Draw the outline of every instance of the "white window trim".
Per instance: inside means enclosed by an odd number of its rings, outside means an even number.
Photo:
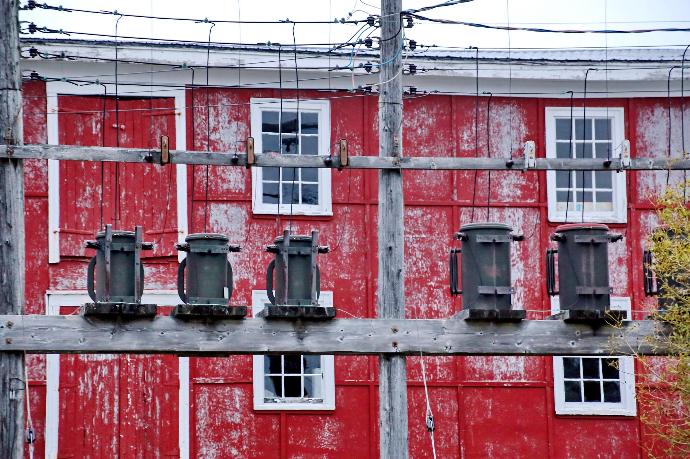
[[[46,354],[46,392],[45,437],[45,459],[56,459],[58,455],[59,423],[59,394],[60,354]],[[178,357],[179,392],[178,399],[178,446],[181,459],[189,459],[189,425],[189,357]],[[87,292],[79,290],[69,290],[65,291],[47,291],[45,296],[46,306],[46,315],[60,315],[60,307],[80,306],[86,302],[90,301]],[[143,291],[142,302],[166,305],[173,305],[179,303],[179,298],[176,291],[160,290]]]
[[[584,211],[584,221],[589,222],[616,223],[627,223],[626,173],[623,171],[614,173],[613,182],[613,211],[609,212],[595,211]],[[612,129],[611,136],[613,145],[612,158],[620,157],[621,145],[625,138],[624,123],[624,109],[619,107],[586,107],[586,117],[610,117]],[[545,110],[546,158],[556,158],[556,118],[571,118],[571,107],[547,107]],[[556,171],[547,171],[548,220],[554,222],[565,222],[565,211],[558,211],[556,199]],[[583,107],[574,107],[572,113],[573,118],[582,118],[584,114]],[[580,220],[580,211],[570,211],[568,215]]]
[[[272,403],[264,401],[264,355],[253,355],[253,404],[255,410],[269,410],[278,411],[302,410],[309,411],[318,410],[322,411],[331,410],[335,410],[335,392],[334,359],[334,355],[322,355],[321,360],[323,371],[323,402],[319,403]],[[268,297],[265,290],[254,290],[252,293],[252,309],[254,316],[263,309],[263,305],[269,302]],[[333,307],[333,292],[327,291],[322,291],[319,300],[319,304],[329,307]]]
[[[59,160],[48,160],[48,253],[49,263],[60,263],[60,193]],[[103,95],[105,90],[100,86],[78,86],[65,82],[56,81],[46,83],[47,111],[46,124],[48,145],[59,145],[58,95]],[[186,96],[184,89],[172,91],[167,87],[156,88],[128,85],[127,89],[133,93],[141,94],[141,98],[152,97],[158,97],[175,98],[175,133],[176,149],[181,150],[186,150]],[[178,241],[183,243],[188,231],[187,218],[187,166],[179,163],[176,167],[176,193]],[[107,94],[111,97],[115,92],[115,86],[107,83]],[[183,252],[178,252],[178,262],[184,258]]]
[[[619,367],[621,402],[617,403],[595,402],[565,402],[563,366],[563,357],[553,356],[554,382],[554,397],[556,414],[563,415],[603,415],[636,416],[637,412],[635,389],[634,360],[633,356],[612,356],[596,356],[602,358],[618,358],[620,363]],[[627,312],[627,321],[631,316],[631,302],[629,297],[611,297],[611,310],[622,310]],[[551,298],[551,309],[554,314],[560,311],[558,295]],[[571,356],[575,357],[588,357],[586,356]]]
[[[296,110],[298,105],[300,110],[307,110],[318,111],[319,127],[318,151],[321,156],[330,154],[330,132],[331,128],[330,105],[329,100],[304,100],[286,99],[252,98],[250,102],[251,110],[251,130],[255,143],[255,152],[262,152],[262,119],[261,115],[262,109],[280,110],[282,102],[282,111]],[[261,167],[252,167],[252,211],[256,214],[289,214],[315,216],[332,216],[331,173],[330,168],[318,168],[319,184],[318,188],[319,194],[319,205],[292,204],[266,204],[262,202],[263,188]]]

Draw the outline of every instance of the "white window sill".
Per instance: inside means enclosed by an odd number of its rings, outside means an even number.
[[[305,216],[317,216],[332,217],[333,214],[332,210],[318,209],[312,209],[301,207],[294,207],[291,211],[288,205],[286,209],[283,205],[279,210],[275,205],[271,208],[262,206],[262,207],[252,209],[253,214],[260,215],[281,215],[288,216],[292,215]]]
[[[568,223],[579,223],[583,221],[586,223],[611,223],[622,224],[627,223],[627,214],[623,215],[614,215],[610,213],[594,213],[590,211],[585,211],[584,218],[583,220],[581,211],[568,211]],[[554,214],[549,213],[548,220],[555,223],[566,223],[566,217],[565,212],[559,212]]]
[[[276,402],[272,403],[254,403],[254,410],[261,411],[335,411],[335,403],[320,403],[312,402],[314,403],[294,402]]]
[[[600,416],[604,415],[617,416],[627,416],[632,417],[636,416],[636,408],[630,408],[632,409],[624,408],[610,407],[602,406],[602,402],[594,402],[595,406],[589,407],[584,406],[580,407],[569,407],[566,409],[556,409],[556,415],[578,415],[580,416],[585,415]]]

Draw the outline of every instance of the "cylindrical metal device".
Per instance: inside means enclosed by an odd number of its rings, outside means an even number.
[[[139,303],[144,287],[144,270],[140,255],[141,249],[152,249],[154,244],[141,242],[141,228],[137,227],[135,232],[130,231],[112,230],[108,224],[106,230],[96,233],[96,241],[87,241],[86,246],[97,250],[97,254],[90,260],[87,272],[87,288],[89,295],[94,302],[101,303]]]
[[[318,231],[312,231],[311,236],[303,235],[292,235],[286,230],[282,236],[276,238],[273,245],[267,247],[267,251],[275,254],[275,259],[270,262],[267,271],[267,294],[270,302],[275,305],[317,306],[320,293],[320,273],[317,262],[317,253],[328,253],[328,246],[318,246]]]
[[[606,311],[610,309],[610,298],[611,288],[609,284],[608,247],[609,243],[620,240],[622,235],[609,232],[608,226],[601,224],[567,224],[557,227],[551,239],[558,242],[558,248],[547,250],[547,290],[550,295],[559,295],[560,311],[575,310]],[[555,290],[556,254],[558,255],[558,291]]]
[[[514,235],[510,226],[497,223],[470,223],[462,226],[456,236],[462,243],[462,249],[451,249],[451,293],[456,294],[462,293],[463,305],[463,310],[471,309],[494,310],[510,310],[512,306],[511,297],[513,291],[511,283],[510,245],[511,241],[522,240],[522,236]],[[462,291],[457,286],[457,253],[462,253],[461,262],[461,269]]]
[[[187,236],[185,242],[176,246],[178,250],[187,252],[187,256],[180,264],[178,268],[178,293],[183,302],[187,304],[227,304],[232,294],[233,286],[233,279],[232,268],[227,258],[227,253],[239,251],[239,246],[228,244],[228,237],[221,234],[207,233],[200,233]]]

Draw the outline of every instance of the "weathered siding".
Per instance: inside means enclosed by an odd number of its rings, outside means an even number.
[[[408,361],[411,456],[431,457],[429,437],[424,424],[425,403],[420,358],[424,359],[437,430],[435,436],[439,457],[640,457],[646,440],[637,418],[554,415],[552,359],[539,357],[411,357]],[[405,173],[405,216],[407,317],[446,318],[461,310],[461,300],[448,295],[447,250],[460,224],[488,219],[507,222],[527,238],[513,245],[512,262],[516,307],[525,309],[532,320],[550,314],[550,299],[545,295],[543,255],[556,224],[547,222],[545,177],[535,172],[410,171]],[[289,224],[297,233],[320,229],[322,242],[331,246],[331,253],[320,258],[323,290],[331,290],[341,317],[373,317],[376,309],[376,269],[377,171],[333,171],[333,217],[253,216],[251,210],[251,172],[243,168],[188,166],[189,232],[221,232],[243,250],[230,256],[235,274],[234,304],[251,304],[251,291],[265,288],[265,270],[271,256],[262,250]],[[336,410],[332,412],[255,412],[252,407],[252,357],[234,356],[226,358],[190,358],[190,457],[376,457],[378,453],[377,363],[375,357],[336,357]],[[178,454],[177,359],[166,357],[65,356],[61,358],[59,455],[79,457],[174,457]],[[100,225],[101,164],[62,163],[61,168],[61,263],[47,265],[47,163],[33,160],[27,164],[27,311],[43,314],[45,290],[85,289],[86,254],[81,245]],[[173,289],[177,262],[172,246],[176,236],[175,175],[173,167],[126,165],[120,171],[122,227],[143,223],[149,239],[160,243],[147,263],[147,288]],[[475,98],[435,95],[405,100],[404,155],[475,156]],[[242,142],[250,133],[249,102],[252,97],[280,97],[278,90],[194,89],[186,89],[187,149],[243,152]],[[615,295],[631,296],[635,318],[641,318],[655,303],[644,297],[641,281],[642,240],[657,224],[650,200],[665,181],[665,173],[628,173],[628,225],[611,225],[626,238],[612,247],[610,272]],[[487,97],[478,102],[479,156],[486,156],[488,130],[491,156],[506,158],[520,154],[524,140],[536,140],[538,155],[544,153],[544,106],[567,105],[567,100],[493,98],[487,119]],[[378,154],[376,96],[300,91],[300,98],[331,98],[331,140],[348,139],[351,154]],[[103,138],[102,107],[112,108],[115,101],[97,96],[60,96],[60,141],[83,145],[116,145],[111,112],[107,112]],[[624,107],[633,156],[663,156],[667,142],[666,99],[587,100],[588,106]],[[155,147],[162,133],[175,140],[172,99],[127,99],[120,102],[126,134],[119,140],[123,146]],[[44,84],[24,84],[26,142],[46,142]],[[37,458],[43,455],[45,404],[44,358],[32,356],[30,363],[32,413],[38,433]],[[104,222],[114,217],[114,164],[104,166]],[[679,153],[679,102],[672,101],[672,152]],[[282,96],[294,99],[298,94],[290,89]]]

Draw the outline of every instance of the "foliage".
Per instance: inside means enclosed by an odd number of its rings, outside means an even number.
[[[648,237],[648,246],[653,256],[652,269],[656,277],[659,299],[659,307],[652,317],[669,325],[669,331],[665,338],[666,343],[672,354],[659,365],[659,359],[650,357],[640,359],[644,369],[639,394],[642,421],[656,444],[652,453],[663,451],[664,456],[679,457],[690,457],[690,210],[686,204],[683,187],[670,188],[658,200],[658,214],[661,225]]]

